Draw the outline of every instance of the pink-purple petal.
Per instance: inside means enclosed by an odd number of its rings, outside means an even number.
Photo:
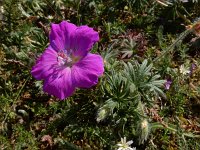
[[[73,37],[77,28],[77,26],[71,23],[68,23],[67,21],[63,21],[60,23],[60,27],[63,32],[64,42],[64,47],[65,45],[64,49],[69,50],[70,50],[72,46],[71,46],[73,42]]]
[[[40,56],[36,62],[36,63],[32,68],[31,73],[37,80],[41,80],[46,78],[52,74],[55,68],[57,68],[57,55],[56,51],[55,51],[51,49],[46,49],[44,53]]]
[[[70,49],[73,37],[76,29],[77,29],[77,25],[76,27],[74,24],[66,22],[68,21],[63,21],[59,24],[55,24],[53,23],[51,24],[50,39],[50,44],[53,48],[53,49],[57,51],[66,49]]]
[[[64,44],[62,30],[61,32],[60,26],[61,25],[57,24],[52,23],[51,25],[50,38],[50,44],[53,48],[54,50],[58,51],[62,49],[64,49]]]
[[[81,26],[77,28],[74,34],[72,46],[71,48],[73,49],[73,55],[75,56],[84,57],[91,49],[95,42],[99,41],[99,36],[98,32],[95,31],[91,28],[87,26]]]
[[[44,91],[52,95],[53,95],[62,100],[72,95],[75,90],[75,85],[74,87],[73,81],[71,77],[72,76],[70,68],[64,68],[66,69],[61,69],[54,72],[52,74],[49,78],[45,80],[43,88]]]
[[[73,79],[76,86],[80,88],[89,88],[98,83],[98,77],[102,75],[104,71],[103,62],[103,60],[101,56],[99,55],[89,53],[79,62],[75,64],[74,65],[72,68]]]

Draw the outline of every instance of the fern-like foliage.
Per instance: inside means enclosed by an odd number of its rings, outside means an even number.
[[[124,64],[125,69],[124,70],[124,74],[127,79],[130,83],[131,90],[133,91],[137,91],[138,94],[140,99],[143,101],[148,101],[150,102],[154,96],[161,96],[165,97],[165,95],[162,90],[161,88],[165,82],[165,80],[159,80],[160,76],[161,75],[155,74],[153,74],[152,70],[153,64],[148,64],[147,60],[145,60],[141,63],[143,64],[140,64],[136,61],[132,63],[128,62],[127,64]]]
[[[124,39],[122,43],[122,45],[120,49],[120,51],[121,51],[123,55],[122,54],[122,58],[126,58],[126,57],[130,58],[131,56],[137,52],[137,44],[135,40],[130,36],[129,37]]]

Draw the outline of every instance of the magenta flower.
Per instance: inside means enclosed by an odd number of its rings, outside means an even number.
[[[31,72],[34,77],[38,80],[44,80],[43,90],[48,93],[57,97],[60,99],[64,99],[72,95],[76,88],[89,88],[98,83],[98,77],[102,75],[104,71],[104,66],[102,57],[100,55],[94,54],[89,53],[94,43],[96,43],[99,39],[98,33],[91,28],[87,26],[82,26],[78,27],[75,25],[66,21],[63,21],[59,24],[51,24],[50,40],[50,44],[44,52],[37,61]]]

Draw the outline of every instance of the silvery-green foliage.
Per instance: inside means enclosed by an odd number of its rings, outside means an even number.
[[[153,66],[153,64],[148,64],[147,60],[144,60],[140,65],[137,61],[131,62],[133,63],[129,62],[126,64],[124,64],[125,69],[124,70],[124,74],[127,79],[130,83],[131,90],[133,90],[137,92],[140,96],[143,102],[144,101],[151,101],[154,96],[161,96],[165,97],[165,95],[162,90],[163,85],[165,82],[165,80],[159,80],[160,76],[159,74],[155,74],[152,72]]]
[[[40,0],[23,0],[22,2],[18,3],[18,8],[24,16],[29,17],[32,15],[38,16],[42,15],[44,8],[48,6],[47,5],[44,1]]]
[[[115,40],[114,42],[105,49],[104,50],[101,55],[102,55],[104,61],[105,69],[106,70],[111,70],[111,69],[116,67],[119,63],[120,62],[115,59],[118,55],[119,53],[119,51],[118,50],[114,48],[114,47],[118,41],[119,40]]]
[[[121,73],[118,73],[113,70],[112,69],[111,74],[107,74],[107,78],[105,82],[104,87],[101,89],[103,89],[103,93],[105,93],[105,98],[108,99],[113,100],[119,102],[120,102],[124,101],[129,100],[131,99],[130,94],[131,96],[131,92],[130,90],[128,81],[123,77]]]
[[[134,103],[134,98],[137,97],[137,94],[133,92],[131,92],[130,87],[130,85],[125,77],[122,76],[122,74],[117,72],[113,70],[110,71],[110,72],[106,74],[106,78],[103,83],[101,88],[102,88],[103,97],[104,103],[102,104],[101,105],[97,113],[97,120],[98,122],[105,119],[108,116],[112,115],[116,116],[118,110],[122,110],[125,108],[129,107],[129,105],[138,105]],[[113,112],[113,111],[116,107],[117,108],[115,114]],[[116,117],[117,118],[119,119],[120,118]]]
[[[123,73],[119,73],[112,68],[112,70],[106,74],[106,80],[105,78],[104,83],[102,86],[103,99],[105,100],[104,104],[102,104],[98,111],[97,117],[97,121],[100,121],[105,119],[108,115],[112,115],[113,113],[113,109],[117,107],[117,110],[122,110],[129,111],[130,108],[133,109],[132,112],[133,113],[135,108],[136,110],[139,102],[140,104],[141,102],[142,101],[147,102],[151,101],[151,103],[155,96],[157,97],[161,96],[165,97],[165,95],[162,90],[163,85],[165,82],[165,80],[159,80],[160,76],[157,74],[153,73],[153,66],[152,64],[148,64],[147,60],[144,60],[142,64],[140,64],[136,61],[131,63],[131,62],[126,63],[128,64],[123,64],[124,66]],[[141,115],[144,116],[143,110]],[[133,116],[138,115],[136,114],[132,114]],[[138,111],[139,114],[142,111]],[[110,104],[114,104],[115,105],[110,105]]]
[[[122,45],[120,49],[120,50],[122,53],[122,58],[129,57],[127,58],[131,57],[135,52],[136,54],[137,48],[137,44],[135,40],[130,36],[127,37],[129,38],[125,38],[122,43]]]

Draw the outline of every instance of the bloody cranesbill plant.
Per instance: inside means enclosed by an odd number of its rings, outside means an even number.
[[[77,27],[77,26],[73,24],[63,20],[60,24],[52,24],[50,34],[50,44],[39,58],[36,63],[33,67],[31,72],[34,77],[38,80],[44,80],[43,90],[48,93],[57,97],[60,99],[64,99],[72,95],[76,88],[76,87],[81,88],[89,88],[98,83],[98,77],[102,75],[104,71],[104,66],[102,57],[100,55],[94,54],[89,53],[92,47],[99,39],[98,33],[91,28],[85,25]]]

